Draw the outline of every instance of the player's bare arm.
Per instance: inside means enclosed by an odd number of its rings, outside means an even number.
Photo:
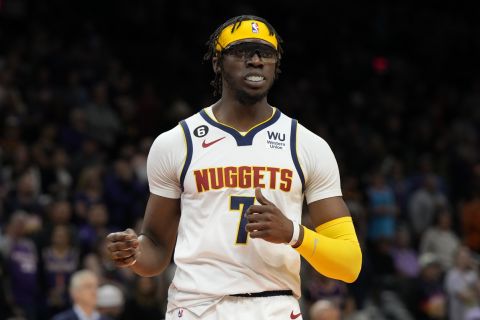
[[[336,219],[344,217],[351,217],[349,210],[342,197],[332,197],[313,202],[308,205],[308,213],[312,222],[314,228]],[[302,243],[304,235],[304,230],[301,228],[299,240],[297,244],[293,247],[298,247]]]
[[[143,276],[154,276],[159,274],[169,265],[174,247],[180,215],[180,203],[179,199],[171,199],[151,194],[147,203],[141,235],[137,235],[133,230],[129,229],[122,232],[112,233],[107,236],[108,243],[107,247],[110,253],[111,258],[118,267],[128,267],[137,274]]]

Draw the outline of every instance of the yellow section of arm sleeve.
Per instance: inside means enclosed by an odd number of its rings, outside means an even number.
[[[362,262],[362,254],[351,217],[342,217],[327,222],[317,227],[316,232],[302,226],[304,230],[304,236],[301,245],[295,249],[320,273],[328,277],[351,283],[355,281],[360,273]]]

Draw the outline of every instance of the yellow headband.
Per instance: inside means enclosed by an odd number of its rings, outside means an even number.
[[[276,49],[278,48],[278,43],[277,39],[275,35],[270,35],[270,32],[266,24],[260,21],[256,20],[246,20],[241,22],[239,26],[232,32],[234,24],[229,25],[222,30],[218,38],[216,46],[216,51],[220,52],[224,49],[229,45],[240,40],[249,39],[260,39],[265,41],[270,44]]]

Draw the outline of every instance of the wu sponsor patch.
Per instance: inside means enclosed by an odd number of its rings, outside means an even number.
[[[285,139],[285,133],[276,132],[272,131],[267,131],[267,147],[271,149],[282,149],[286,146]]]

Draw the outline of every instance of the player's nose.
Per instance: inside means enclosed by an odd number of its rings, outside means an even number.
[[[253,67],[263,66],[264,63],[263,62],[258,52],[255,52],[246,60],[247,66],[255,66]]]

